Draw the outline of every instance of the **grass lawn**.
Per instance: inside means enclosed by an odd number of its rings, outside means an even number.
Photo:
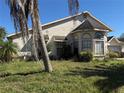
[[[51,73],[47,73],[43,71],[43,65],[42,63],[30,62],[15,62],[0,64],[0,93],[124,93],[124,62],[115,61],[105,62],[95,62],[85,63],[66,61],[53,61],[52,63],[54,70],[55,71]]]

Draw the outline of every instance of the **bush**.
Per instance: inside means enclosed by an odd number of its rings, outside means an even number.
[[[80,51],[79,57],[80,55],[79,59],[80,57],[80,61],[88,62],[93,60],[93,54],[91,52],[87,51],[82,51],[81,53]]]
[[[17,54],[17,45],[15,44],[11,41],[5,41],[7,42],[3,42],[2,46],[0,48],[0,60],[6,62],[12,61],[13,56],[16,54]]]
[[[121,58],[124,58],[124,53],[122,52],[121,54]]]
[[[116,58],[120,57],[120,54],[117,52],[109,52],[109,57],[112,58]]]

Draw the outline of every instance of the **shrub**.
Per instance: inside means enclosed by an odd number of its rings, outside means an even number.
[[[2,47],[0,49],[0,60],[4,62],[8,62],[12,60],[12,56],[13,58],[14,54],[17,54],[17,48],[16,44],[15,44],[11,41],[5,41],[7,42],[3,42]]]
[[[120,57],[119,53],[117,52],[109,52],[109,57],[112,58],[116,58]]]
[[[88,62],[93,60],[93,54],[91,52],[87,51],[82,51],[82,53],[81,51],[79,55],[80,57],[79,56],[81,62],[82,61]]]
[[[120,54],[122,59],[123,57],[124,59],[124,53],[123,52]]]

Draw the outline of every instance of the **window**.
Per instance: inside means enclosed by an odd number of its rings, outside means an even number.
[[[82,50],[87,50],[91,49],[91,39],[83,39],[82,42]]]
[[[74,48],[78,48],[78,36],[76,34],[74,37]]]
[[[91,40],[91,36],[89,34],[85,34],[83,35],[82,44],[82,50],[90,50],[91,48],[91,44],[92,44]]]
[[[95,35],[95,39],[102,39],[103,38],[103,34],[100,32],[96,32]]]
[[[98,55],[103,55],[104,53],[104,42],[102,41],[96,41],[95,46],[95,54]]]

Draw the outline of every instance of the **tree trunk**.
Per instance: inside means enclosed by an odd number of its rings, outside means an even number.
[[[34,2],[33,6],[34,4],[33,9],[33,13],[32,13],[34,18],[33,19],[35,20],[35,24],[34,24],[36,27],[35,31],[36,29],[37,32],[37,37],[39,41],[38,43],[40,43],[38,45],[40,46],[37,46],[41,48],[42,55],[44,56],[42,56],[45,69],[45,71],[50,72],[52,72],[52,66],[50,62],[47,50],[44,38],[44,35],[43,34],[41,25],[40,20],[38,8],[38,0],[34,0]]]
[[[50,62],[47,50],[44,38],[42,31],[40,20],[39,19],[38,28],[38,34],[39,40],[40,42],[38,43],[42,43],[38,45],[41,45],[42,50],[43,54],[42,52],[43,56],[43,60],[45,68],[45,71],[50,72],[52,72],[52,66]]]
[[[36,37],[37,39],[36,35],[37,33],[36,32],[36,28],[35,23],[36,25],[34,18],[34,14],[31,14],[32,26],[32,31],[33,29],[32,34],[32,50],[34,57],[36,61],[39,61],[38,53],[36,45]]]

